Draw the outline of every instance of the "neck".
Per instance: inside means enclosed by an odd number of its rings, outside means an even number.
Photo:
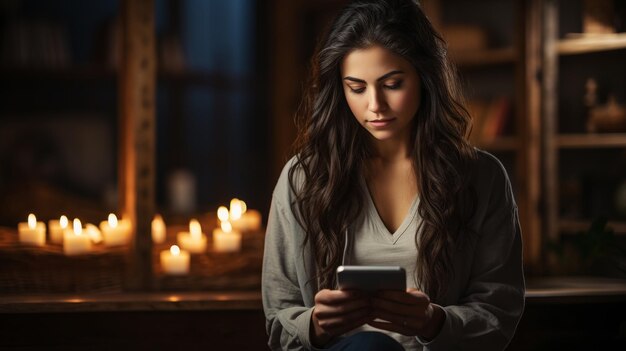
[[[411,157],[410,152],[411,148],[410,143],[410,139],[407,134],[406,138],[393,139],[381,141],[379,140],[373,140],[373,146],[375,153],[374,157],[386,163],[391,162],[405,161]]]

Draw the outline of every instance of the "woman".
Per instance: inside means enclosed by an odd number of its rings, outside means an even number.
[[[271,349],[308,349],[323,348],[365,350],[364,344],[372,349],[397,350],[504,349],[512,337],[523,310],[524,296],[520,232],[517,209],[506,172],[496,158],[467,144],[471,118],[461,104],[453,72],[447,61],[445,45],[417,4],[410,0],[366,0],[353,2],[340,13],[314,55],[311,80],[298,116],[299,136],[295,157],[286,165],[274,191],[267,229],[263,271],[263,301]],[[335,270],[340,265],[398,265],[406,269],[408,290],[404,292],[382,291],[373,296],[337,289]]]

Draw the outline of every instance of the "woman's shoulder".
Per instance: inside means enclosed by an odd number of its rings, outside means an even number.
[[[490,188],[502,186],[505,187],[510,187],[510,183],[509,176],[506,169],[502,163],[497,157],[486,151],[480,149],[476,149],[476,157],[470,164],[471,177],[476,185],[480,188],[488,187]]]
[[[294,192],[301,187],[304,181],[304,173],[296,155],[287,161],[282,170],[273,192],[274,197],[280,200],[284,200],[290,203],[294,197]]]

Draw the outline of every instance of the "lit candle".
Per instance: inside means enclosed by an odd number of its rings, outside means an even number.
[[[207,238],[202,232],[200,223],[196,219],[192,219],[189,224],[190,232],[180,232],[177,236],[177,240],[181,248],[190,252],[191,253],[201,253],[206,251]]]
[[[67,229],[64,231],[63,250],[66,255],[77,255],[87,253],[91,251],[92,245],[91,239],[89,236],[82,233],[82,227],[81,223],[79,219],[74,219],[73,224],[73,229]]]
[[[261,228],[261,224],[262,220],[260,212],[256,210],[248,210],[243,214],[242,219],[245,224],[245,230],[250,231],[259,231]]]
[[[31,213],[28,217],[28,221],[18,223],[18,227],[19,239],[20,243],[29,245],[40,246],[44,246],[45,242],[46,228],[44,222],[37,222],[35,215]]]
[[[230,203],[230,209],[228,212],[228,219],[231,223],[233,228],[238,231],[258,231],[261,227],[261,216],[259,212],[255,210],[248,210],[245,202],[236,198],[233,198]],[[221,222],[225,220],[220,218]],[[218,219],[220,214],[218,212]]]
[[[57,244],[63,244],[63,234],[65,230],[68,226],[68,218],[63,214],[58,220],[54,219],[49,221],[48,226],[50,238],[50,242]]]
[[[190,256],[188,252],[184,251],[181,251],[177,245],[172,245],[169,250],[163,250],[160,254],[161,265],[164,273],[169,274],[176,275],[187,274],[189,271]]]
[[[93,243],[97,244],[101,242],[103,240],[101,232],[99,228],[93,224],[89,223],[87,223],[85,227],[85,234],[90,238]]]
[[[214,251],[219,252],[232,252],[239,251],[241,247],[241,233],[237,231],[233,230],[232,225],[227,221],[221,221],[221,228],[214,229],[213,234],[213,245]]]
[[[102,221],[100,224],[100,228],[102,232],[103,239],[106,246],[112,246],[123,245],[127,243],[129,238],[131,229],[130,222],[124,219],[118,220],[115,214],[111,213],[108,217],[108,221]]]
[[[166,227],[163,218],[158,214],[154,216],[154,217],[151,224],[151,230],[152,238],[154,243],[162,243],[165,241],[166,235]]]

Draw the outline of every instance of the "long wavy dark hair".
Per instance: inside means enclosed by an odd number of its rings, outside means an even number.
[[[362,0],[352,2],[343,9],[319,44],[311,64],[311,74],[296,120],[299,133],[295,146],[295,162],[289,173],[290,184],[296,195],[294,211],[306,233],[305,244],[309,244],[316,263],[316,277],[319,288],[331,288],[335,286],[335,270],[341,261],[345,241],[344,234],[364,208],[359,179],[363,177],[366,161],[372,156],[370,136],[357,122],[347,104],[342,85],[340,69],[343,58],[353,50],[378,45],[404,58],[416,68],[421,84],[421,102],[411,127],[411,152],[420,200],[418,212],[422,219],[416,238],[417,251],[416,279],[433,300],[444,294],[451,274],[453,253],[463,231],[472,215],[472,202],[466,182],[466,170],[475,152],[466,139],[472,126],[469,114],[462,104],[455,72],[448,60],[445,42],[434,29],[418,4],[411,0]]]

